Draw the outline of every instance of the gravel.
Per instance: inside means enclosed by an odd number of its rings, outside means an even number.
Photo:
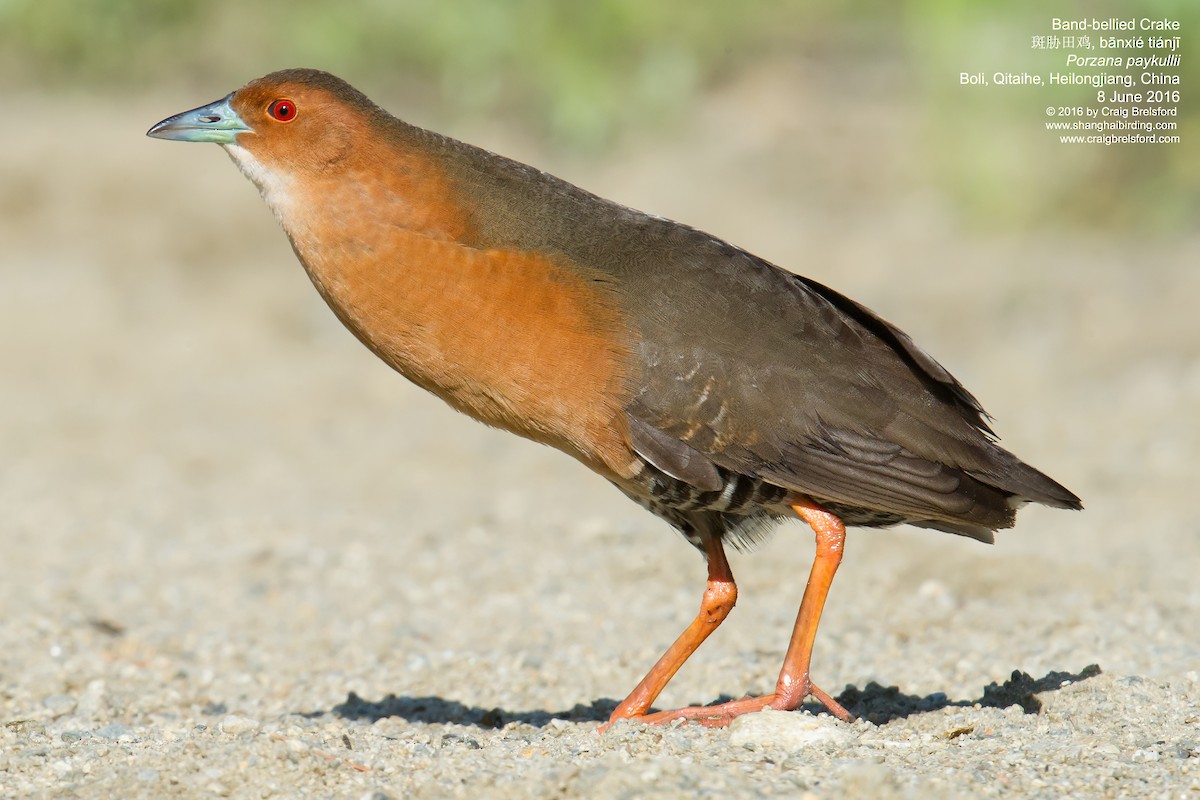
[[[865,132],[837,138],[812,186],[764,180],[759,162],[799,175],[821,124],[780,100],[748,141],[728,124],[798,91],[791,74],[751,77],[709,98],[680,142],[633,142],[610,161],[539,161],[593,189],[720,233],[858,297],[907,329],[982,397],[1007,445],[1083,496],[1081,515],[1030,507],[993,548],[929,531],[853,531],[817,643],[813,675],[861,716],[847,725],[818,712],[753,714],[723,730],[620,722],[602,736],[594,730],[695,612],[704,565],[681,539],[564,456],[483,428],[447,410],[376,363],[322,308],[254,192],[215,149],[141,140],[149,123],[211,95],[132,100],[121,108],[131,127],[73,139],[78,120],[106,118],[110,105],[16,96],[10,110],[28,123],[0,153],[0,365],[0,437],[5,455],[0,481],[0,795],[18,797],[839,797],[1190,797],[1200,790],[1200,513],[1190,501],[1200,480],[1199,240],[1179,235],[1152,242],[1070,233],[1021,238],[959,233],[936,202],[913,213],[885,170],[875,205],[831,222],[825,202],[853,198],[842,177],[888,157]],[[738,609],[659,700],[662,708],[770,690],[812,556],[811,534],[788,525],[753,553],[731,556],[742,591]],[[500,130],[462,134],[536,160]],[[903,113],[885,106],[902,141]]]

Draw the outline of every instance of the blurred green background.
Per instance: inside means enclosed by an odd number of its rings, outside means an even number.
[[[966,225],[1029,228],[1048,226],[1137,230],[1194,229],[1200,205],[1200,150],[1192,91],[1200,90],[1195,39],[1200,36],[1200,4],[1192,0],[1097,2],[886,0],[698,4],[684,0],[595,0],[577,3],[558,0],[424,0],[328,2],[317,0],[270,0],[254,4],[217,0],[0,0],[0,88],[100,95],[178,87],[191,99],[207,99],[277,67],[305,65],[325,68],[360,84],[396,86],[396,92],[423,98],[444,118],[498,115],[514,120],[552,147],[601,153],[624,134],[649,130],[668,139],[700,96],[753,64],[800,59],[809,62],[817,78],[837,86],[849,107],[881,80],[921,121],[930,182],[947,195]],[[1031,36],[1049,32],[1049,17],[1169,17],[1183,23],[1181,144],[1173,146],[1063,146],[1042,126],[1044,107],[1086,100],[1094,89],[965,88],[959,85],[958,73],[1058,69],[1064,53],[1032,50]]]

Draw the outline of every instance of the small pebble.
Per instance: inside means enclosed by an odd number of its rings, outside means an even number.
[[[94,735],[101,738],[111,740],[116,740],[120,737],[130,735],[131,732],[129,727],[120,723],[110,723],[93,731]]]
[[[106,687],[105,680],[97,679],[89,682],[85,690],[80,696],[76,705],[75,711],[77,715],[84,719],[97,719],[106,709],[105,695]]]
[[[261,724],[257,719],[231,714],[224,717],[219,726],[220,731],[228,735],[239,735],[257,730]]]
[[[813,746],[846,741],[850,738],[850,734],[841,728],[842,723],[827,717],[816,717],[802,712],[784,712],[768,709],[763,711],[744,715],[734,720],[730,726],[730,746],[751,749],[777,748],[793,752]]]

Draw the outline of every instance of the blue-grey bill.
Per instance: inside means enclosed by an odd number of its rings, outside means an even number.
[[[251,131],[230,105],[232,94],[222,99],[201,107],[172,116],[156,124],[147,131],[147,136],[168,140],[225,144],[233,144],[240,133]]]

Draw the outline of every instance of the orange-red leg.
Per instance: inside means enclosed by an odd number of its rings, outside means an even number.
[[[834,577],[842,559],[846,530],[840,519],[812,501],[800,501],[791,505],[796,514],[810,525],[816,535],[816,554],[786,656],[773,694],[755,698],[747,698],[714,706],[693,707],[641,716],[642,722],[660,723],[678,719],[689,719],[711,727],[725,726],[737,716],[769,707],[780,710],[796,710],[811,693],[835,716],[844,721],[850,721],[850,714],[829,695],[811,683],[809,676],[812,650],[821,614]],[[644,708],[654,699],[652,695]]]
[[[850,721],[849,713],[825,693],[812,685],[809,676],[812,651],[821,615],[834,578],[843,556],[846,529],[840,518],[810,500],[792,505],[793,510],[813,529],[816,539],[816,553],[791,639],[777,683],[773,708],[781,710],[796,710],[809,694],[816,696],[833,715],[844,721]]]
[[[737,590],[720,538],[711,536],[705,547],[708,563],[708,581],[699,612],[691,624],[677,639],[630,694],[614,711],[607,723],[600,728],[601,733],[619,719],[644,716],[654,701],[684,663],[729,614],[736,602]]]

